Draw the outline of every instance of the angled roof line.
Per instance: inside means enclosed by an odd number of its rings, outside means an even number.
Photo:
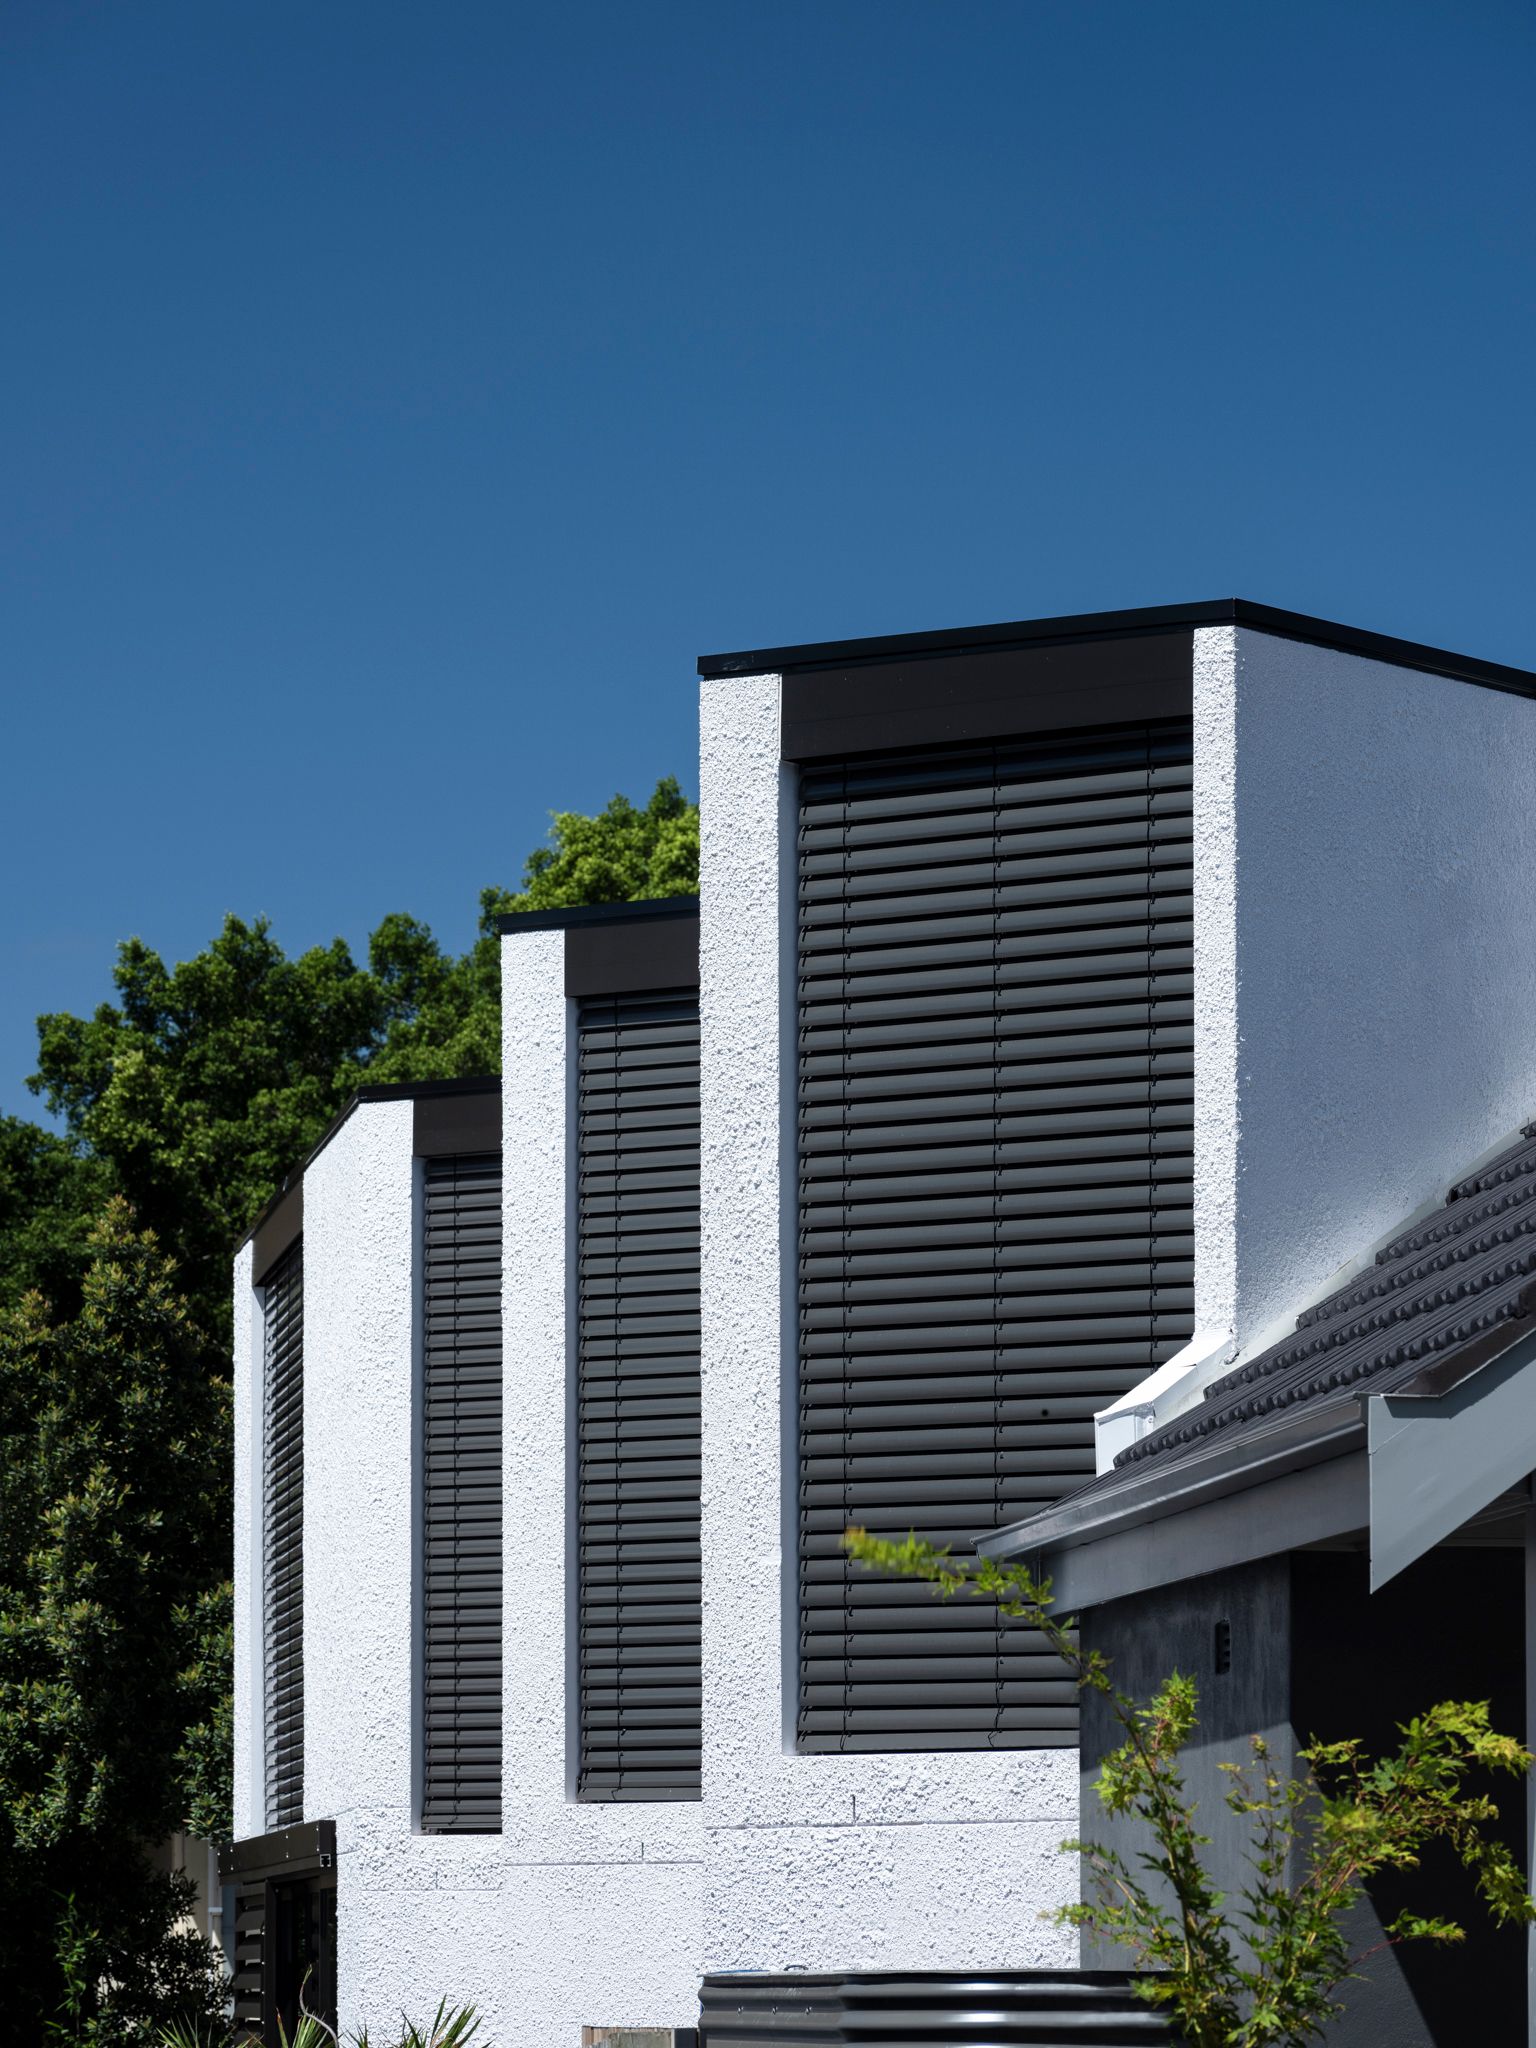
[[[309,1166],[329,1144],[360,1105],[400,1101],[412,1101],[501,1091],[500,1076],[476,1076],[451,1079],[396,1083],[365,1084],[357,1088],[331,1119],[304,1158],[288,1170],[235,1245],[236,1254],[250,1241],[291,1190],[301,1182]]]
[[[1327,1296],[1302,1310],[1290,1332],[1215,1379],[1198,1402],[1120,1453],[1113,1467],[1056,1504],[982,1538],[982,1549],[1001,1556],[1094,1543],[1118,1529],[1174,1512],[1208,1496],[1214,1476],[1222,1492],[1240,1491],[1268,1478],[1277,1444],[1306,1462],[1364,1447],[1365,1409],[1374,1395],[1441,1398],[1509,1350],[1536,1315],[1536,1130],[1536,1124],[1456,1180],[1440,1204],[1407,1220],[1369,1263],[1343,1277]]]
[[[950,629],[761,648],[698,657],[699,676],[713,678],[773,672],[839,669],[940,655],[1026,647],[1034,643],[1145,634],[1217,624],[1235,624],[1520,695],[1536,697],[1536,673],[1510,665],[1493,662],[1239,598],[1226,598],[1201,602],[1060,616]]]
[[[699,915],[699,899],[697,893],[601,904],[572,906],[501,914],[495,920],[497,932],[502,935],[541,931],[578,929],[589,926],[619,925],[649,918],[675,918]]]

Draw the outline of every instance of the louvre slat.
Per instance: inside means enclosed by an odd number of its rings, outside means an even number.
[[[802,773],[799,852],[800,1747],[811,1751],[1023,1747],[1067,1743],[1076,1735],[1072,1688],[1040,1639],[980,1603],[940,1607],[924,1588],[850,1571],[839,1543],[848,1522],[964,1547],[976,1532],[1053,1500],[1092,1474],[1092,1415],[1187,1340],[1192,1312],[1191,746],[1187,726],[818,766]]]
[[[423,1392],[423,1711],[422,1828],[429,1832],[496,1832],[500,1826],[502,1726],[502,1516],[501,1161],[495,1153],[432,1158],[424,1161]]]
[[[580,1712],[579,1797],[601,1801],[697,1798],[699,1789],[700,1737],[698,1011],[695,992],[586,999],[578,1012],[578,1489]]]
[[[265,1723],[264,1752],[268,1828],[282,1828],[302,1819],[303,1785],[303,1255],[299,1238],[268,1273],[263,1288],[264,1539],[263,1610]]]

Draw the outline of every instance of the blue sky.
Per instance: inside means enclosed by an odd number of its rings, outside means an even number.
[[[1536,335],[1536,16],[1526,4],[1187,4],[841,0],[622,4],[99,4],[13,0],[0,17],[0,649],[4,760],[0,1108],[29,1112],[35,1013],[107,998],[114,943],[133,932],[174,958],[200,949],[228,911],[268,914],[290,950],[411,910],[462,947],[484,882],[513,883],[551,808],[593,808],[675,771],[693,788],[697,652],[1235,593],[1536,667],[1533,339]]]

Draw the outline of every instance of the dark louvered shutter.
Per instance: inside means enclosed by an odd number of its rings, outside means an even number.
[[[1076,1738],[1072,1688],[1036,1633],[1000,1623],[990,1602],[935,1600],[923,1585],[879,1579],[846,1565],[838,1541],[848,1523],[964,1548],[974,1535],[1052,1501],[1093,1474],[1092,1415],[1188,1340],[1192,1311],[1191,745],[1188,727],[1005,744],[961,753],[867,759],[802,775],[799,848],[800,1747],[809,1751],[1010,1748],[1064,1744]]]
[[[579,1248],[578,1469],[580,1661],[580,1797],[597,1800],[696,1799],[700,1782],[699,1042],[697,993],[690,991],[583,1000],[579,1010]]]
[[[264,1549],[265,1768],[268,1828],[280,1828],[302,1820],[304,1731],[303,1664],[303,1240],[297,1240],[265,1277],[264,1288]]]
[[[432,1832],[494,1832],[500,1828],[502,1739],[502,1513],[501,1160],[495,1153],[424,1160],[424,1312],[423,1829]]]

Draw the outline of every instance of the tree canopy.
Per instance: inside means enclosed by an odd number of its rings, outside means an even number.
[[[175,1940],[178,1889],[152,1873],[148,1853],[188,1819],[217,1820],[227,1796],[227,1575],[229,1382],[175,1290],[173,1264],[115,1195],[84,1243],[77,1313],[60,1321],[36,1293],[0,1314],[0,1975],[17,2032],[38,2039],[73,1987],[91,2009],[100,1979],[117,1979],[128,2006],[114,2015],[125,2040],[136,2021],[181,2009],[206,2010],[216,1991],[205,1952]],[[162,1924],[145,1929],[145,1902],[159,1898]]]

